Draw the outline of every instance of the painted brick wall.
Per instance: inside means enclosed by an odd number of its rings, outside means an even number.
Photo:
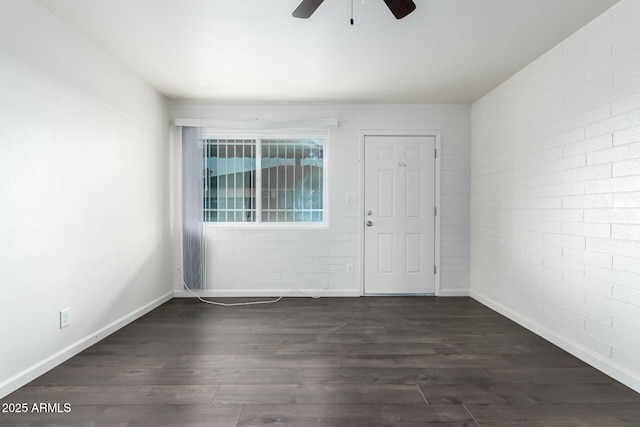
[[[470,107],[463,105],[437,106],[363,106],[247,107],[228,107],[175,105],[174,117],[241,119],[257,117],[264,119],[300,118],[333,116],[338,118],[341,126],[330,130],[328,142],[329,229],[281,229],[207,228],[207,278],[209,294],[218,295],[360,295],[361,289],[361,220],[360,167],[361,131],[370,129],[383,130],[441,130],[442,161],[441,208],[441,288],[444,295],[468,295],[469,273],[469,178]],[[358,204],[346,203],[346,192],[358,192]],[[347,274],[347,262],[356,265],[354,274]],[[180,281],[176,278],[176,291],[182,288]],[[176,253],[176,265],[180,264],[180,254]],[[177,239],[180,227],[175,227]]]
[[[624,0],[475,103],[472,107],[471,204],[471,292],[474,297],[532,329],[636,389],[640,390],[640,27],[640,1]]]

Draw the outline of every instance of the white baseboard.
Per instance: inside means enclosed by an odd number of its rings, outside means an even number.
[[[242,290],[230,289],[212,290],[209,289],[205,290],[193,290],[197,295],[204,298],[243,297],[278,297],[282,296],[287,297],[359,297],[360,293],[356,290],[309,289],[258,289]],[[174,290],[174,297],[178,298],[193,297],[195,296],[187,290]]]
[[[559,347],[588,364],[638,392],[640,392],[640,378],[635,374],[629,370],[572,340],[568,339],[545,326],[522,315],[501,304],[477,291],[471,290],[470,296],[482,304],[503,315]]]
[[[436,296],[445,297],[467,297],[471,294],[470,293],[469,289],[441,289],[438,295]]]
[[[124,316],[108,325],[90,334],[84,338],[15,375],[0,384],[0,398],[4,397],[69,359],[92,345],[154,309],[173,298],[173,292],[170,292],[134,311]]]
[[[213,298],[217,297],[221,298],[228,297],[278,297],[282,296],[287,297],[358,297],[362,295],[356,290],[306,289],[257,289],[245,290],[229,289],[215,290],[207,289],[205,290],[195,290],[194,292],[201,297]],[[464,297],[469,296],[469,289],[457,289],[445,290],[440,290],[439,296],[444,297]],[[183,289],[174,289],[174,297],[179,298],[184,298],[195,297],[192,293]]]

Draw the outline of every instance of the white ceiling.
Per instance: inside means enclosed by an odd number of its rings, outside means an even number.
[[[619,0],[415,0],[417,11],[399,21],[394,18],[382,0],[354,1],[355,26],[349,24],[351,0],[326,0],[309,20],[301,20],[290,16],[300,0],[36,0],[135,72],[159,91],[170,98],[227,103],[466,103],[473,102],[617,2]]]

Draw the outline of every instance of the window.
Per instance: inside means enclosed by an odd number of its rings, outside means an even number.
[[[247,139],[206,139],[204,145],[205,160],[204,207],[204,222],[221,223],[322,223],[326,220],[324,181],[324,138],[249,138]]]

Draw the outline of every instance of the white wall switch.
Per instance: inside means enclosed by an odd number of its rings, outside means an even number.
[[[349,203],[357,203],[357,193],[353,192],[347,192],[346,195],[346,202]]]
[[[348,263],[347,266],[347,273],[349,274],[353,274],[354,272],[354,264],[352,263]]]

